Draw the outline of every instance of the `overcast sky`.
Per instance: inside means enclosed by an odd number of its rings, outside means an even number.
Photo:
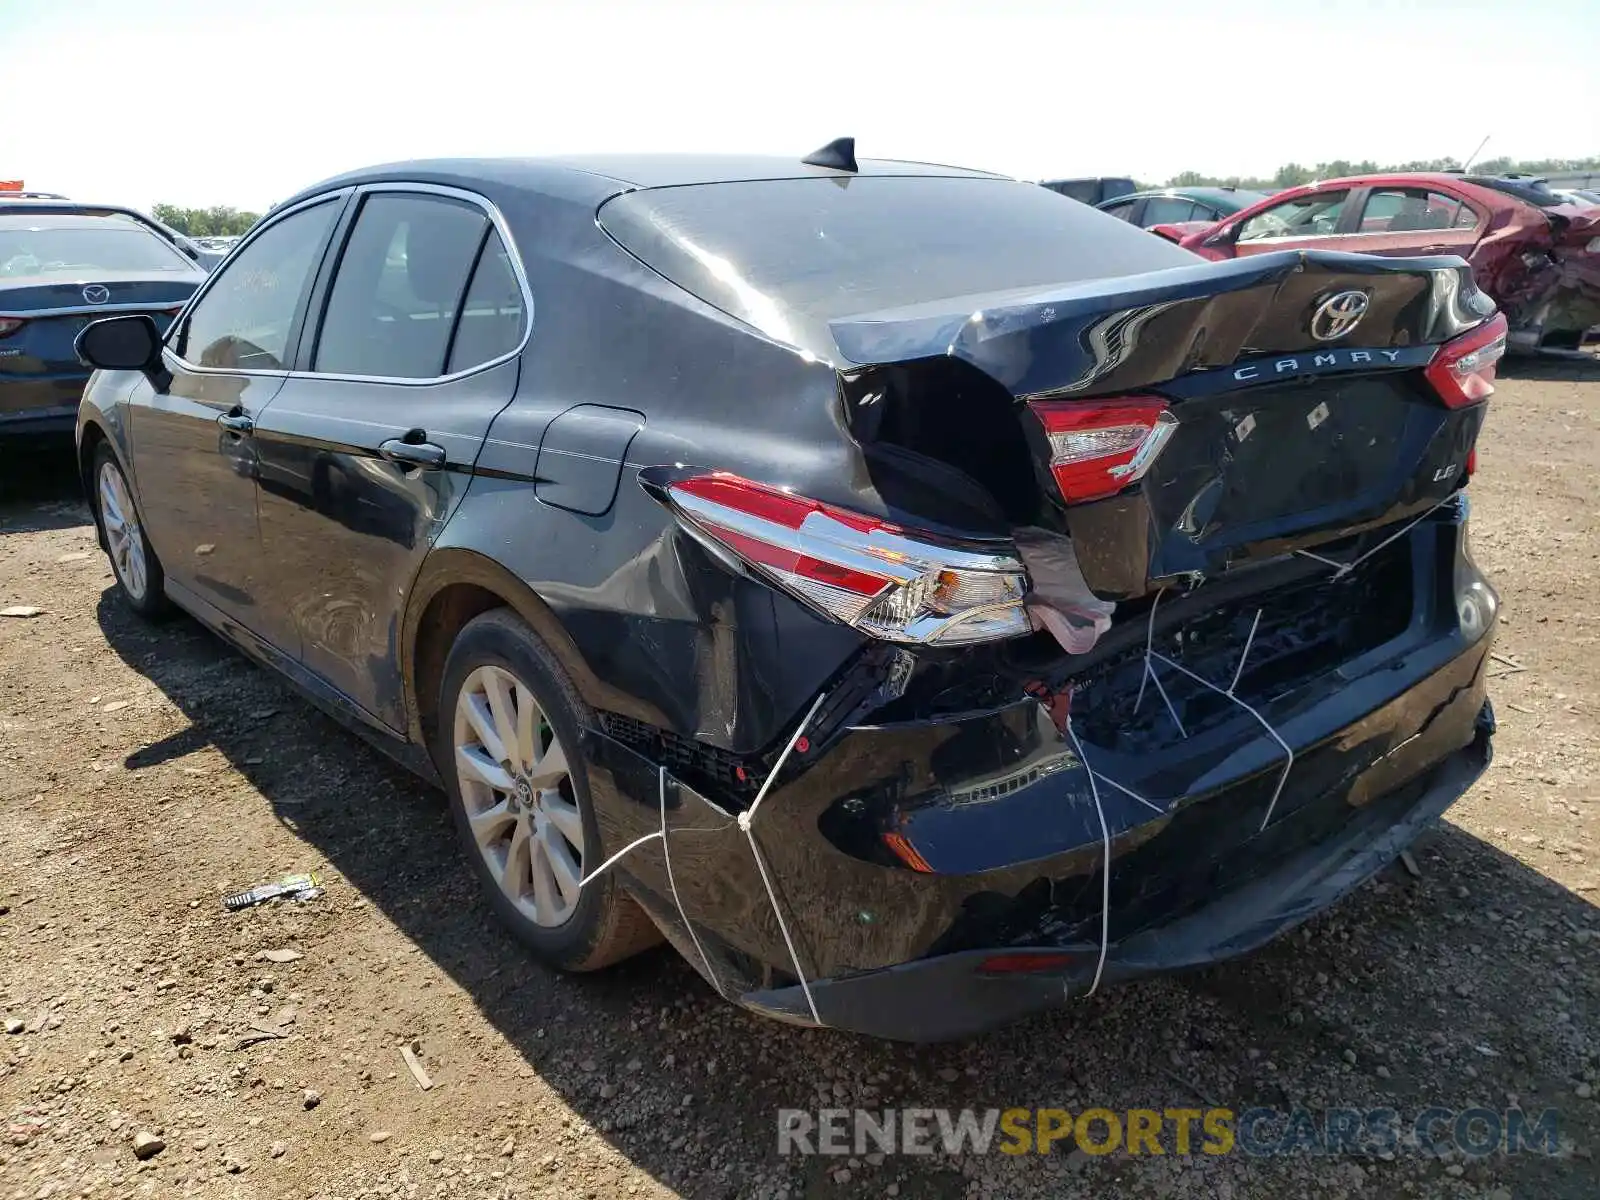
[[[801,154],[842,133],[856,136],[859,154],[958,163],[1032,178],[1106,173],[1161,179],[1188,168],[1218,173],[1269,173],[1285,161],[1465,156],[1488,133],[1486,153],[1528,158],[1600,155],[1600,0],[1302,0],[1292,3],[1173,0],[986,0],[982,3],[790,0],[524,0],[387,0],[159,0],[0,0],[0,176],[86,199],[260,208],[330,174],[367,163],[425,156],[636,150],[730,150]]]

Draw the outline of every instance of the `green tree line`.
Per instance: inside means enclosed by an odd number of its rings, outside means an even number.
[[[1373,160],[1335,160],[1308,166],[1292,162],[1284,164],[1270,178],[1210,175],[1196,171],[1180,172],[1159,186],[1223,186],[1271,192],[1319,180],[1380,173],[1431,172],[1458,169],[1463,165],[1458,159],[1448,157],[1380,166]],[[1498,174],[1512,172],[1540,175],[1566,171],[1600,169],[1600,157],[1572,159],[1518,160],[1506,157],[1474,161],[1472,167],[1473,173]]]
[[[190,237],[233,236],[243,234],[258,220],[260,214],[241,211],[229,206],[217,206],[206,208],[188,208],[163,203],[154,205],[153,213],[158,221]]]

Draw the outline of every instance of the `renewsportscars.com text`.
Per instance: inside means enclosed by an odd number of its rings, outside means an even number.
[[[1045,1154],[1074,1147],[1096,1156],[1120,1151],[1130,1155],[1244,1154],[1259,1157],[1294,1154],[1387,1156],[1422,1147],[1434,1151],[1448,1146],[1469,1157],[1523,1153],[1558,1154],[1558,1113],[1551,1108],[1534,1114],[1517,1109],[1425,1107],[1409,1117],[1389,1108],[1272,1109],[1184,1108],[1114,1110],[1097,1106],[1074,1113],[1063,1108],[1018,1108],[1003,1109],[779,1109],[777,1126],[779,1155],[950,1154]]]

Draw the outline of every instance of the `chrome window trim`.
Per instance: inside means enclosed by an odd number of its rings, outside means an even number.
[[[164,345],[164,353],[169,354],[187,371],[205,374],[238,375],[428,387],[457,381],[502,365],[520,356],[531,340],[533,325],[533,296],[521,255],[509,226],[498,206],[481,194],[449,186],[419,182],[387,181],[352,186],[312,197],[262,223],[229,253],[230,262],[254,237],[287,216],[334,197],[355,196],[358,200],[370,194],[397,193],[435,195],[470,203],[482,210],[504,246],[523,299],[522,334],[514,348],[492,359],[455,372],[424,378],[377,376],[297,370],[243,370],[232,368],[204,368],[188,363]],[[175,330],[187,314],[187,307],[172,323]],[[318,316],[316,333],[320,341],[322,317]],[[339,263],[335,263],[331,281],[336,281]],[[195,304],[203,293],[204,288],[189,301]]]
[[[1274,242],[1319,240],[1338,237],[1348,237],[1354,235],[1342,233],[1332,233],[1328,234],[1289,234],[1245,240],[1241,238],[1235,238],[1236,244],[1249,245],[1259,245]]]
[[[86,314],[151,313],[168,313],[187,302],[180,300],[152,301],[112,304],[71,306],[46,309],[0,311],[0,318],[21,318],[25,319]]]
[[[1390,231],[1355,231],[1340,236],[1355,238],[1360,237],[1389,237],[1402,236],[1409,233],[1445,234],[1456,233],[1471,235],[1475,233],[1477,226],[1468,227],[1446,226],[1448,227],[1420,230]]]

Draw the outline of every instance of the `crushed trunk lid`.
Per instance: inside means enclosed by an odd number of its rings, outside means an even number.
[[[1023,426],[1035,486],[1071,537],[1085,581],[1101,597],[1130,599],[1182,579],[1219,574],[1246,562],[1332,543],[1424,512],[1448,498],[1464,481],[1483,406],[1449,408],[1422,375],[1441,344],[1482,324],[1495,310],[1458,257],[1399,259],[1293,250],[1064,287],[963,297],[833,320],[829,328],[842,354],[869,377],[873,368],[939,358],[962,360],[1008,391],[1012,418]],[[1030,406],[1128,397],[1165,403],[1163,444],[1135,483],[1103,498],[1074,503],[1051,479],[1051,443]],[[1356,320],[1313,327],[1323,305],[1349,293],[1358,295]],[[938,390],[926,389],[912,404],[940,404]]]

